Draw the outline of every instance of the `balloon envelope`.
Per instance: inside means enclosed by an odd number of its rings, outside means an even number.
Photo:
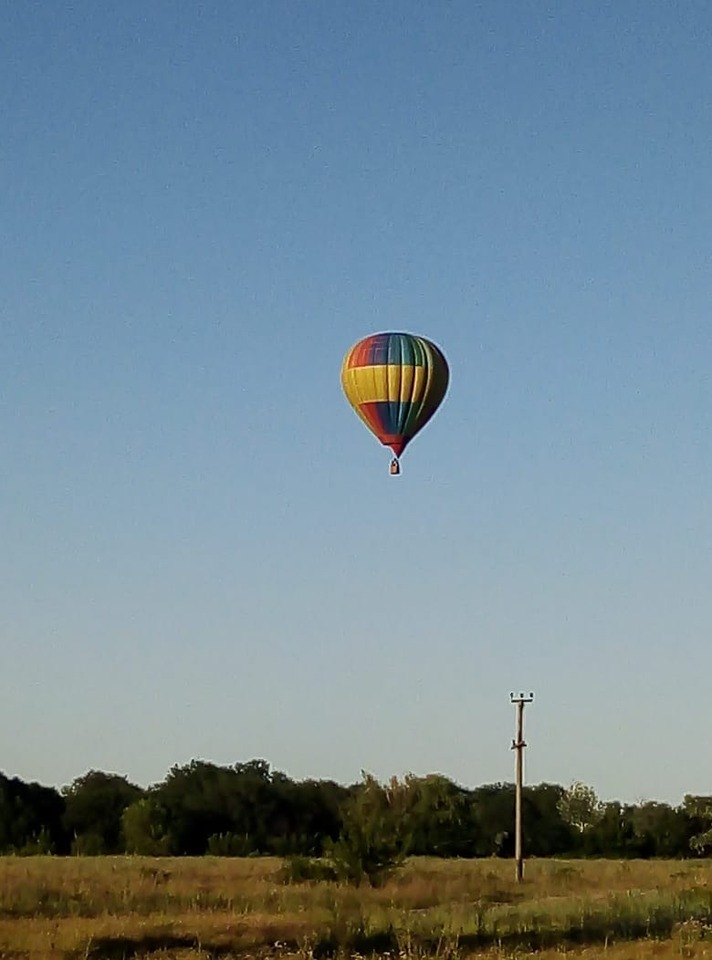
[[[409,442],[430,420],[443,400],[449,383],[449,368],[443,353],[435,344],[425,338],[406,333],[389,332],[372,335],[361,340],[348,351],[343,362],[341,374],[342,386],[347,399],[361,419],[382,444],[391,447],[396,457],[400,456]]]

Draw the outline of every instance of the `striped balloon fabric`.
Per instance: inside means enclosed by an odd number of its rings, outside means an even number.
[[[443,400],[447,390],[449,379],[448,364],[441,350],[432,342],[422,337],[404,333],[393,332],[375,334],[360,341],[347,352],[343,362],[341,376],[342,386],[347,399],[361,419],[381,443],[391,448],[396,457],[400,457],[409,442],[430,420]]]

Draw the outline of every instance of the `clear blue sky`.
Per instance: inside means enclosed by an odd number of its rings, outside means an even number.
[[[0,769],[10,775],[63,785],[92,767],[122,773],[145,785],[194,756],[226,764],[259,757],[296,778],[441,772],[468,786],[513,778],[511,689],[536,691],[526,717],[528,781],[589,782],[603,798],[679,800],[712,784],[708,742],[712,560],[711,449],[712,10],[707,1],[289,0],[194,2],[0,2],[0,330]],[[388,476],[388,454],[358,421],[340,393],[339,370],[344,352],[360,336],[391,329],[424,333],[442,346],[452,367],[451,389],[441,411],[405,453],[401,478]]]

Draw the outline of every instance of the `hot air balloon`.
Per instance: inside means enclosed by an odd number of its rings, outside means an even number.
[[[391,448],[394,454],[389,470],[393,476],[400,473],[399,459],[409,442],[432,418],[445,396],[449,380],[448,364],[441,350],[426,338],[407,333],[389,332],[368,336],[357,343],[346,353],[341,370],[342,386],[347,399],[357,414],[382,444]]]

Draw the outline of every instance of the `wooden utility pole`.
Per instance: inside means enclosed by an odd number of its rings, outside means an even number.
[[[523,736],[523,724],[524,704],[533,702],[534,694],[530,692],[528,697],[521,693],[517,696],[511,692],[510,702],[516,705],[517,711],[516,738],[512,742],[512,749],[516,751],[515,819],[515,874],[517,882],[521,882],[523,878],[522,829],[522,793],[523,771],[523,751],[526,746]]]

